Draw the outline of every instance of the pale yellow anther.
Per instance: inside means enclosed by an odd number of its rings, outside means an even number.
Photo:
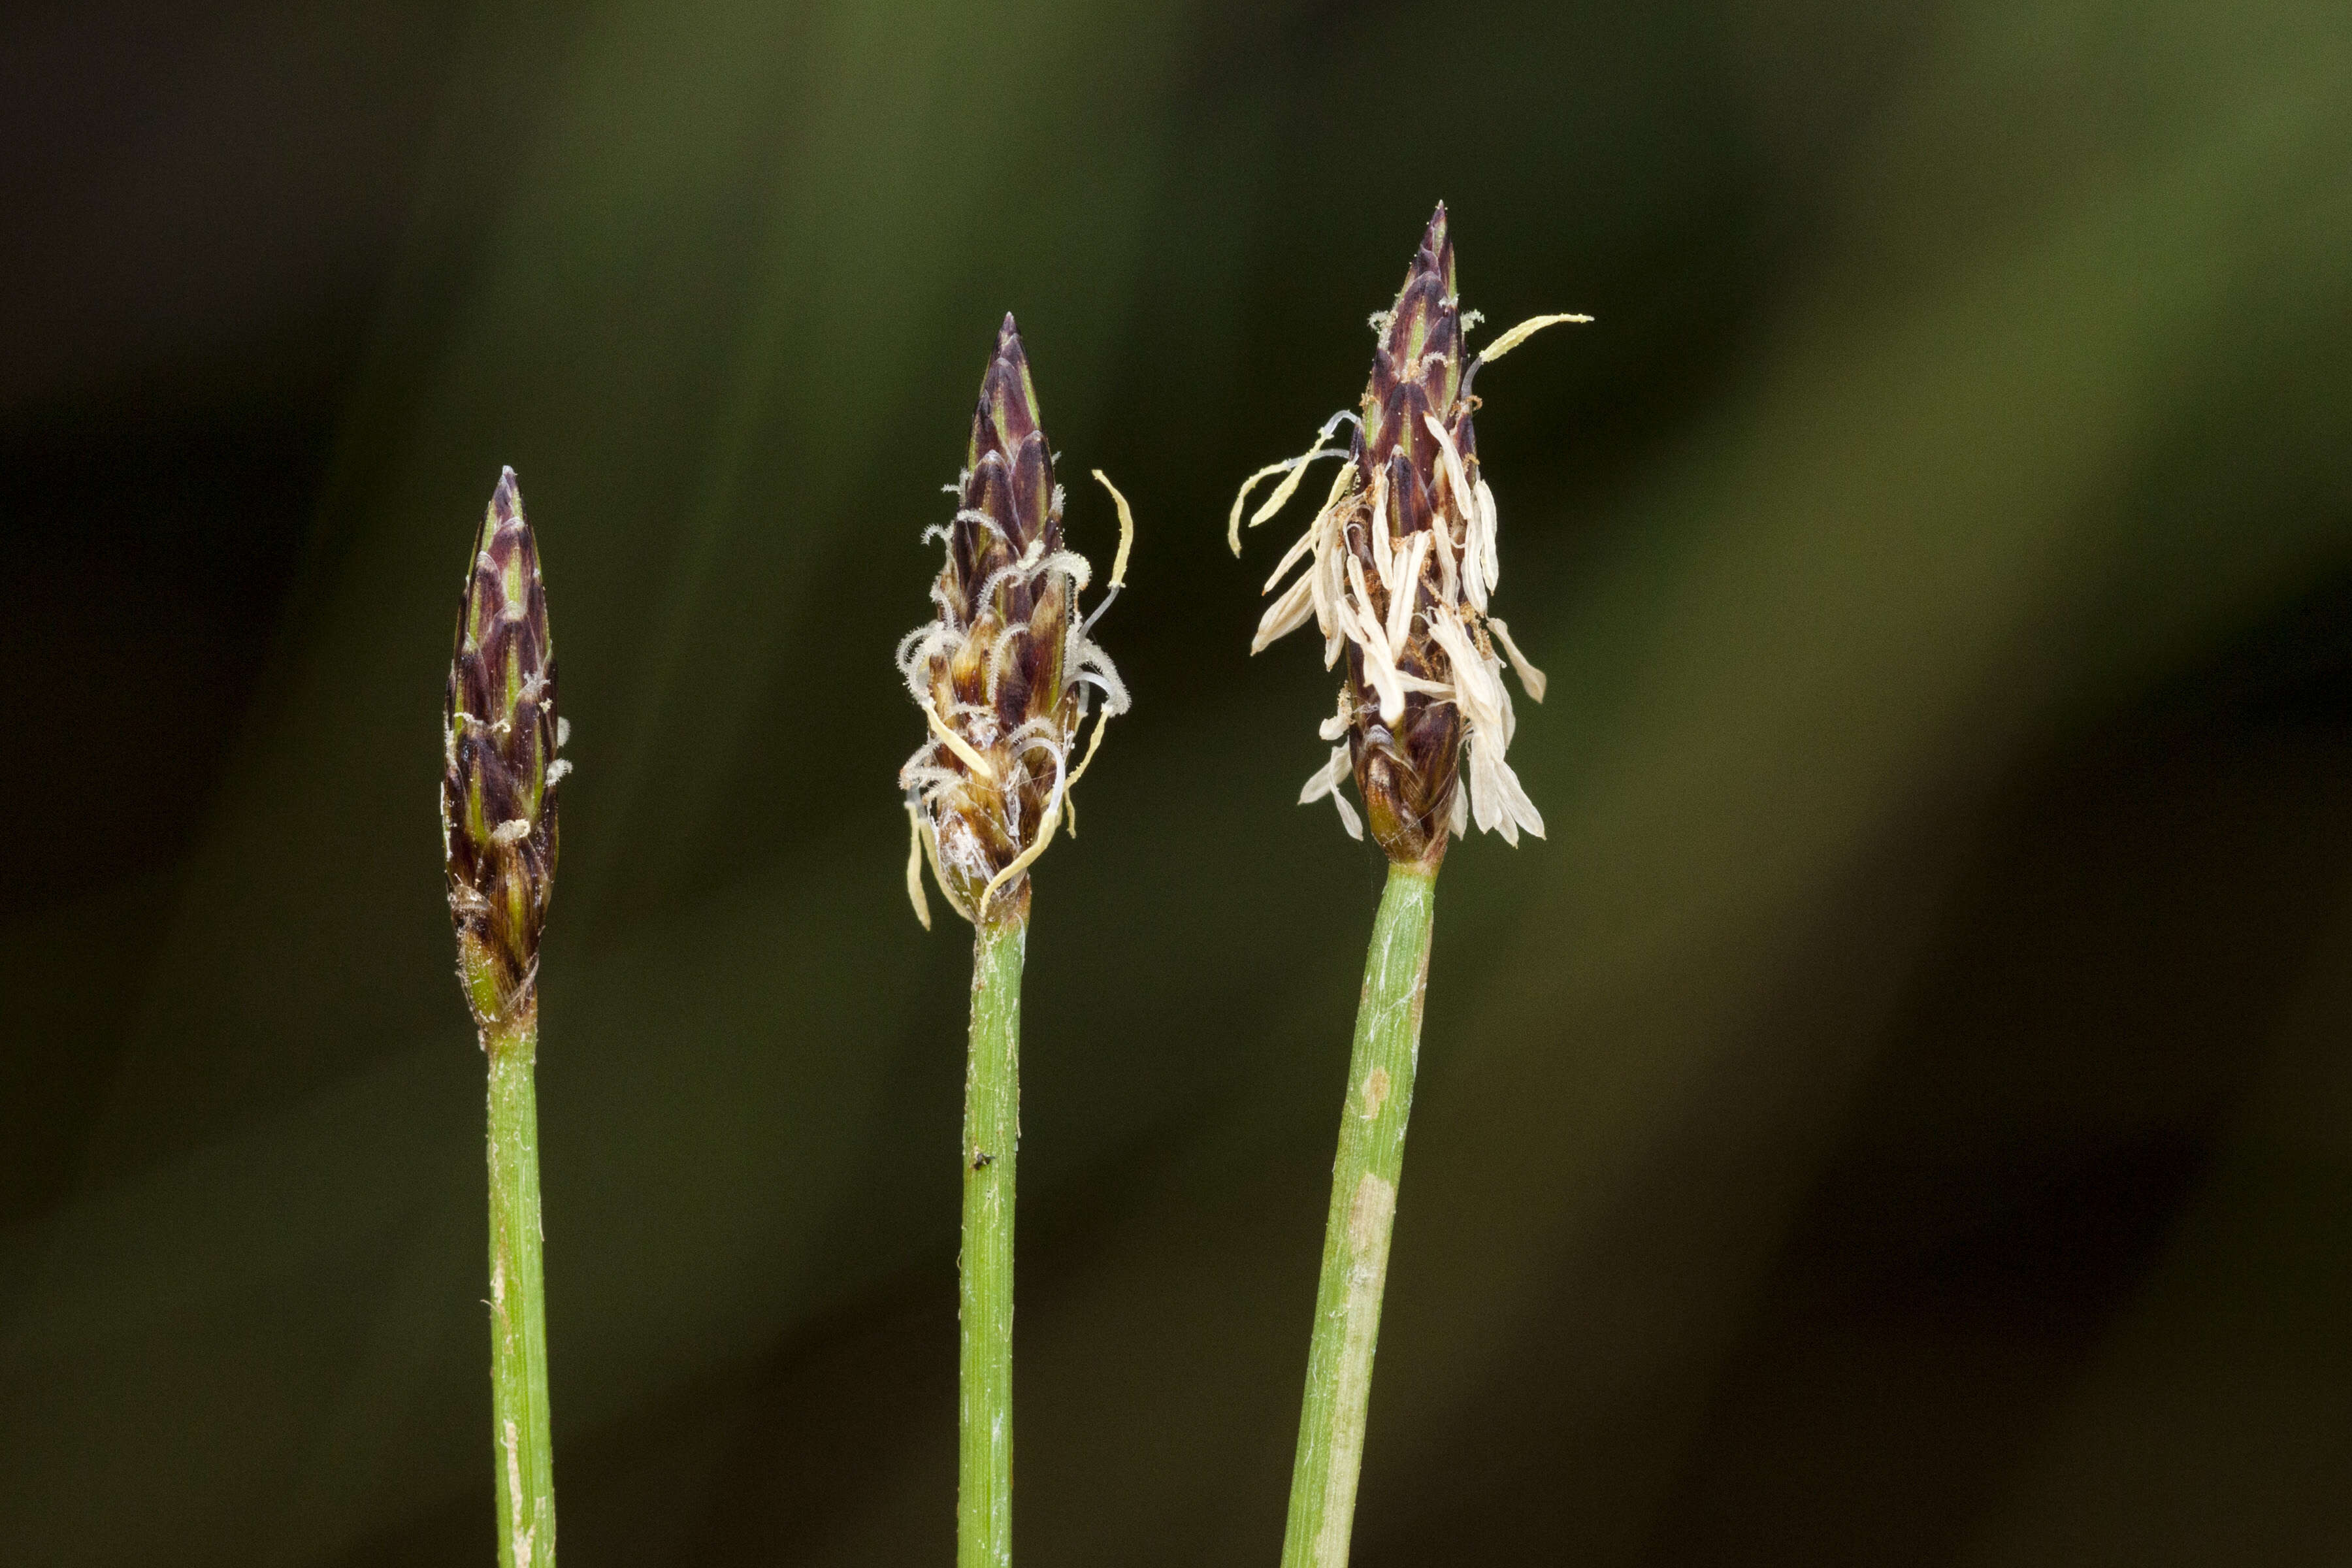
[[[1068,834],[1074,840],[1076,836],[1074,790],[1076,784],[1086,772],[1102,743],[1109,715],[1107,710],[1099,714],[1085,752],[1077,767],[1070,775],[1062,792],[1066,807]]]
[[[1124,574],[1135,535],[1135,529],[1129,506],[1121,493],[1100,469],[1091,469],[1092,477],[1108,491],[1115,503],[1121,527],[1121,536],[1107,587],[1115,590],[1123,585]]]
[[[1251,491],[1265,479],[1282,472],[1286,478],[1250,518],[1249,526],[1255,527],[1271,518],[1295,495],[1308,465],[1319,457],[1348,457],[1345,448],[1323,447],[1329,425],[1318,432],[1314,444],[1298,457],[1265,466],[1244,479],[1237,493],[1229,515],[1228,543],[1235,556],[1241,555],[1242,512]]]
[[[1289,473],[1249,519],[1249,526],[1255,528],[1276,514],[1296,494],[1311,463],[1318,458],[1325,457],[1344,457],[1345,453],[1337,448],[1326,448],[1319,446],[1295,459]]]
[[[1238,557],[1242,552],[1242,513],[1249,494],[1262,480],[1275,474],[1284,472],[1289,466],[1288,460],[1265,466],[1250,476],[1241,485],[1230,511],[1228,539],[1231,551]]]
[[[1066,795],[1071,791],[1088,768],[1102,742],[1109,714],[1106,711],[1098,714],[1096,725],[1079,765],[1071,774],[1065,787]]]
[[[1561,313],[1538,316],[1516,325],[1488,345],[1478,357],[1488,363],[1499,359],[1539,331],[1553,325],[1567,323],[1589,324],[1594,319],[1589,315],[1578,313]]]
[[[1059,826],[1062,803],[1057,797],[1049,806],[1030,846],[991,879],[978,902],[979,911],[983,913],[997,889],[1025,870],[1044,851],[1053,838]]]
[[[928,723],[943,742],[982,779],[993,784],[997,776],[988,760],[948,725],[934,708],[926,704],[923,710]]]
[[[907,889],[915,914],[924,929],[929,931],[932,924],[923,884],[923,836],[919,808],[914,801],[907,802],[910,831],[910,843],[906,872]]]
[[[970,921],[972,914],[965,906],[953,887],[942,873],[939,857],[939,845],[935,826],[927,819],[920,824],[920,836],[923,853],[933,881],[938,885],[956,913]]]

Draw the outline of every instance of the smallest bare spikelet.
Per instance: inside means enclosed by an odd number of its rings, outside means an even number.
[[[1266,581],[1269,594],[1304,557],[1307,564],[1263,616],[1252,652],[1313,621],[1323,637],[1326,668],[1346,659],[1337,710],[1319,731],[1335,748],[1299,796],[1302,804],[1330,796],[1349,835],[1361,837],[1361,824],[1339,787],[1352,773],[1378,842],[1394,863],[1433,865],[1472,822],[1516,845],[1521,829],[1541,837],[1543,820],[1505,758],[1517,720],[1500,673],[1507,659],[1528,696],[1541,701],[1545,677],[1522,656],[1488,603],[1499,581],[1496,500],[1483,475],[1472,425],[1476,373],[1545,326],[1590,317],[1549,314],[1519,324],[1469,358],[1463,337],[1475,318],[1460,311],[1447,215],[1442,203],[1430,221],[1393,308],[1371,319],[1380,342],[1359,413],[1334,416],[1308,452],[1251,475],[1233,502],[1228,542],[1240,554],[1243,509],[1253,488],[1276,473],[1286,476],[1248,521],[1255,527],[1289,502],[1312,460],[1329,456],[1345,459],[1318,513]],[[1344,422],[1356,427],[1347,447],[1323,445]]]
[[[1066,821],[1076,828],[1070,792],[1099,746],[1108,717],[1127,711],[1130,699],[1112,663],[1087,634],[1120,588],[1134,531],[1128,504],[1099,469],[1093,473],[1116,503],[1122,534],[1105,596],[1081,620],[1076,597],[1091,582],[1091,565],[1062,540],[1063,490],[1053,481],[1054,458],[1039,424],[1036,395],[1014,320],[1006,315],[981,389],[965,467],[951,490],[960,500],[952,521],[925,531],[944,540],[946,562],[930,592],[938,616],[901,639],[896,662],[930,731],[899,772],[911,825],[907,887],[918,918],[930,925],[920,874],[925,860],[953,909],[975,921],[1000,889],[1025,897],[1025,871]],[[1080,729],[1097,700],[1101,709],[1084,757],[1073,761]]]
[[[478,1025],[486,1029],[530,1008],[558,850],[557,787],[570,765],[557,757],[568,728],[557,715],[555,667],[537,552],[512,468],[504,468],[485,516],[463,595],[444,709],[445,767],[441,795],[446,886],[459,951],[458,974]]]

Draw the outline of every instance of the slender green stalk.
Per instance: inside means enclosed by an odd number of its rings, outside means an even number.
[[[897,663],[929,732],[899,772],[910,831],[906,888],[918,920],[930,928],[925,866],[956,913],[975,924],[963,1158],[958,1527],[960,1568],[1006,1568],[1012,1547],[1012,1354],[1020,991],[1031,896],[1029,869],[1064,827],[1076,834],[1071,791],[1100,746],[1108,719],[1127,710],[1129,698],[1108,657],[1087,635],[1122,584],[1134,529],[1128,504],[1099,469],[1094,473],[1118,509],[1121,540],[1104,589],[1089,614],[1078,603],[1091,573],[1063,535],[1064,489],[1053,479],[1056,460],[1040,426],[1035,384],[1013,318],[1005,316],[982,381],[952,521],[942,526],[946,557],[928,595],[938,616],[900,641]],[[1084,755],[1076,749],[1090,710],[1098,714]]]
[[[1013,1440],[1012,1402],[1015,1170],[1019,1128],[1018,1076],[1021,985],[1025,952],[1028,899],[1025,882],[1015,897],[1000,897],[976,925],[965,1115],[961,1300],[961,1368],[958,1568],[1004,1568],[1011,1562]]]
[[[1342,1113],[1283,1558],[1284,1568],[1340,1568],[1347,1561],[1361,1459],[1372,1369],[1423,1011],[1436,872],[1434,866],[1394,863],[1391,867],[1369,950]]]
[[[445,700],[442,825],[447,892],[457,941],[459,978],[488,1062],[487,1126],[495,1488],[502,1568],[553,1568],[555,1553],[541,1256],[542,1239],[534,1089],[539,952],[559,851],[559,786],[571,766],[558,756],[569,727],[556,712],[556,669],[538,552],[514,472],[503,469],[471,554]]]
[[[535,1003],[514,1023],[493,1026],[483,1032],[488,1063],[488,1146],[495,1467],[500,1568],[554,1568],[556,1558],[542,1265],[542,1234],[533,1068],[538,1037]]]
[[[1476,374],[1541,329],[1590,317],[1552,313],[1526,320],[1468,356],[1449,218],[1442,203],[1431,216],[1393,307],[1371,319],[1381,342],[1358,413],[1334,415],[1305,454],[1259,469],[1243,483],[1229,510],[1228,543],[1241,554],[1244,509],[1259,482],[1286,475],[1248,521],[1254,528],[1286,505],[1312,461],[1345,458],[1319,512],[1265,586],[1270,594],[1302,556],[1308,564],[1264,614],[1252,653],[1313,622],[1326,641],[1327,667],[1349,644],[1337,710],[1318,730],[1334,750],[1298,795],[1302,805],[1328,796],[1351,837],[1370,833],[1391,863],[1367,963],[1341,1126],[1283,1561],[1286,1568],[1340,1568],[1346,1563],[1425,986],[1434,879],[1449,841],[1476,826],[1517,846],[1521,832],[1542,837],[1543,818],[1504,757],[1516,721],[1500,673],[1507,660],[1529,699],[1541,702],[1547,682],[1489,607],[1498,582],[1496,505],[1472,430]],[[1365,807],[1361,819],[1340,789],[1351,775]],[[1356,427],[1344,447],[1329,441],[1351,419]]]

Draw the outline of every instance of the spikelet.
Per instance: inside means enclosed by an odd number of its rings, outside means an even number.
[[[444,707],[445,768],[441,794],[446,888],[457,939],[459,977],[478,1025],[486,1029],[533,1006],[539,948],[550,901],[558,853],[558,788],[570,765],[558,756],[568,728],[557,714],[555,666],[537,550],[512,468],[503,469],[481,528],[464,591]]]
[[[1093,577],[1090,564],[1062,540],[1063,492],[1054,481],[1054,458],[1039,424],[1035,391],[1015,323],[1008,314],[984,375],[953,520],[926,531],[944,536],[946,560],[930,593],[938,616],[901,640],[897,662],[929,733],[899,772],[910,822],[908,891],[919,919],[930,925],[921,873],[926,863],[955,911],[970,921],[994,899],[1026,903],[1028,868],[1073,816],[1069,793],[1099,745],[1108,718],[1128,710],[1129,697],[1112,662],[1087,634],[1120,587],[1132,539],[1132,520],[1126,501],[1098,469],[1094,476],[1112,496],[1123,531],[1110,578],[1092,614],[1080,619],[1077,600]],[[1083,759],[1077,755],[1078,732],[1092,713],[1096,723]]]
[[[1275,597],[1254,637],[1253,653],[1312,621],[1324,639],[1326,665],[1346,661],[1338,710],[1320,731],[1335,749],[1301,791],[1301,804],[1330,796],[1351,837],[1362,827],[1339,786],[1352,774],[1376,840],[1393,861],[1433,864],[1472,822],[1516,845],[1521,830],[1542,837],[1543,820],[1505,758],[1516,720],[1500,672],[1507,660],[1529,697],[1541,701],[1545,679],[1511,642],[1506,625],[1487,613],[1498,576],[1495,499],[1481,474],[1472,424],[1475,372],[1547,325],[1591,319],[1576,315],[1541,316],[1511,330],[1467,364],[1447,215],[1442,203],[1430,221],[1393,309],[1371,319],[1380,343],[1359,413],[1334,416],[1305,455],[1261,469],[1244,483],[1229,515],[1229,543],[1240,553],[1244,508],[1255,486],[1279,473],[1284,479],[1247,521],[1255,527],[1293,498],[1311,463],[1325,457],[1345,458],[1316,517],[1265,584]],[[1328,444],[1343,423],[1355,426],[1345,447]],[[1283,578],[1304,559],[1305,571],[1282,589]]]

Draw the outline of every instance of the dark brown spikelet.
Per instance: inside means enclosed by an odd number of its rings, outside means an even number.
[[[930,594],[939,616],[901,641],[898,661],[913,698],[927,712],[929,737],[900,771],[918,840],[950,901],[969,920],[998,879],[1015,884],[1068,812],[1068,791],[1084,764],[1073,756],[1078,729],[1098,699],[1105,717],[1125,710],[1128,696],[1108,658],[1088,638],[1076,609],[1091,568],[1062,542],[1063,492],[1054,480],[1055,462],[1040,424],[1034,386],[1014,320],[1005,317],[982,381],[953,520],[933,531],[945,535],[946,561]],[[909,889],[927,924],[915,863],[909,860]]]
[[[558,757],[566,729],[557,711],[555,667],[538,553],[512,469],[504,469],[486,513],[463,594],[444,710],[445,760],[442,808],[447,891],[457,939],[459,977],[478,1024],[485,1028],[516,1016],[533,1005],[538,954],[558,858],[558,785],[570,766]]]
[[[1349,455],[1359,474],[1385,477],[1390,515],[1383,520],[1394,551],[1437,525],[1435,499],[1445,482],[1439,443],[1426,426],[1433,414],[1447,426],[1467,473],[1477,471],[1470,399],[1463,397],[1463,334],[1456,298],[1454,249],[1442,204],[1432,218],[1381,336]],[[1461,706],[1415,688],[1405,690],[1401,716],[1384,723],[1361,645],[1351,641],[1345,654],[1356,719],[1349,734],[1353,770],[1374,838],[1392,859],[1419,861],[1444,848],[1465,731]],[[1415,620],[1392,654],[1395,671],[1417,680],[1451,685],[1449,662],[1423,620]],[[1379,576],[1376,552],[1367,530],[1350,540],[1371,580]],[[1383,616],[1389,605],[1374,599]]]
[[[1541,316],[1501,336],[1477,359],[1466,356],[1448,216],[1442,203],[1429,222],[1392,310],[1373,319],[1379,344],[1348,447],[1319,444],[1349,416],[1336,416],[1310,452],[1255,474],[1234,502],[1232,542],[1239,552],[1242,508],[1253,486],[1277,472],[1288,477],[1250,521],[1262,522],[1289,500],[1307,463],[1323,456],[1347,458],[1318,518],[1267,584],[1269,593],[1302,555],[1310,564],[1265,614],[1253,652],[1313,619],[1325,635],[1327,664],[1346,661],[1339,712],[1324,725],[1324,739],[1339,743],[1300,798],[1333,797],[1350,833],[1360,829],[1338,784],[1352,774],[1376,840],[1393,861],[1433,865],[1472,820],[1516,843],[1521,828],[1541,837],[1543,821],[1503,757],[1516,721],[1499,671],[1507,657],[1530,696],[1541,700],[1544,677],[1522,658],[1487,604],[1497,579],[1495,500],[1482,477],[1471,416],[1480,403],[1470,389],[1477,370],[1543,326],[1583,317]]]

